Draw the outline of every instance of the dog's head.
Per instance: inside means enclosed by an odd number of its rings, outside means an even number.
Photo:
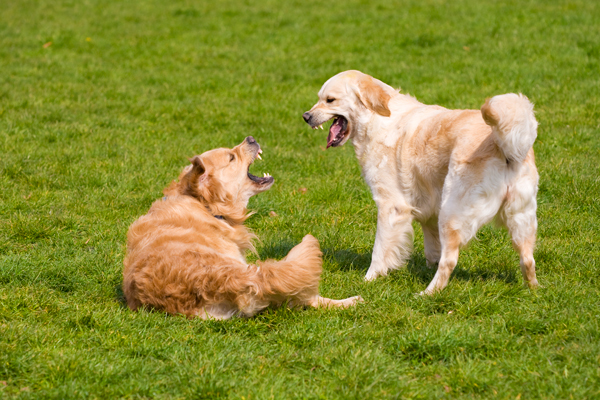
[[[260,158],[262,151],[259,145],[253,137],[249,136],[240,144],[232,149],[222,148],[211,150],[194,157],[190,160],[192,164],[184,168],[179,178],[179,182],[175,182],[165,191],[165,195],[186,195],[194,197],[207,205],[212,212],[227,216],[228,213],[238,213],[246,207],[251,196],[267,190],[274,184],[274,178],[266,173],[263,178],[250,174],[249,168],[256,158]]]
[[[357,127],[361,120],[367,120],[375,113],[388,118],[391,114],[388,103],[393,93],[393,89],[376,79],[359,71],[352,70],[343,72],[329,79],[322,87],[318,94],[319,100],[311,109],[303,114],[303,119],[315,130],[329,120],[334,119],[329,131],[327,142],[327,148],[341,146],[355,133]]]

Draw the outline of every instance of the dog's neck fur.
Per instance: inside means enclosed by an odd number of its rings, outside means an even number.
[[[194,169],[181,177],[179,182],[174,181],[164,191],[164,196],[185,196],[190,197],[203,204],[207,212],[214,217],[224,220],[231,225],[242,225],[251,214],[247,209],[247,201],[237,201],[221,191],[217,184],[212,184],[212,190],[208,190],[206,185],[199,185],[200,174],[195,173]],[[207,181],[212,178],[209,176],[204,178]]]
[[[403,136],[405,132],[402,128],[395,131],[399,133],[396,137],[386,136],[384,132],[390,132],[391,130],[386,128],[391,125],[397,125],[406,113],[424,105],[411,96],[399,93],[388,85],[382,84],[386,86],[386,91],[393,93],[388,104],[391,113],[390,117],[382,116],[370,110],[366,109],[359,113],[351,123],[354,130],[351,135],[350,139],[355,150],[356,155],[363,170],[368,162],[379,162],[373,158],[367,159],[365,154],[369,154],[374,150],[379,153],[378,149],[384,152],[396,149],[397,143]]]

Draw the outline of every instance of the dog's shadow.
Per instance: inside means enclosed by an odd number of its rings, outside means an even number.
[[[340,271],[362,270],[366,271],[371,263],[371,253],[363,253],[359,254],[351,250],[342,249],[323,248],[323,260],[328,261],[337,266]],[[285,240],[267,244],[261,248],[258,255],[260,260],[272,259],[279,260],[285,257],[289,252],[297,243],[290,240]]]
[[[277,243],[272,243],[266,244],[259,249],[258,254],[258,259],[263,260],[272,259],[279,260],[285,257],[294,246],[298,244],[293,242],[290,240],[286,240],[282,241],[278,241]]]
[[[127,301],[124,294],[123,288],[123,284],[122,279],[118,284],[114,285],[113,290],[114,288],[114,294],[116,299],[119,304],[120,309],[128,309],[127,302]]]
[[[514,268],[507,266],[485,270],[480,268],[469,268],[461,267],[459,263],[453,272],[451,279],[456,279],[461,281],[492,280],[498,280],[510,284],[519,283],[518,267]],[[360,271],[365,274],[369,267],[371,262],[371,252],[359,253],[346,249],[337,249],[327,248],[323,250],[324,258],[329,258],[338,267],[340,271]],[[427,285],[432,280],[437,270],[437,265],[429,267],[422,252],[413,251],[406,264],[406,271],[416,279],[420,284]]]

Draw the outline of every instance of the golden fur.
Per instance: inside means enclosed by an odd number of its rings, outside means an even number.
[[[248,215],[246,208],[250,196],[271,188],[273,177],[258,178],[248,173],[249,166],[261,151],[259,144],[250,136],[233,149],[215,149],[193,158],[192,164],[184,169],[178,180],[164,190],[165,197],[153,203],[148,213],[132,224],[128,233],[127,255],[124,261],[124,276],[123,289],[128,306],[133,310],[146,307],[191,317],[225,319],[235,315],[250,317],[272,304],[278,305],[288,301],[291,306],[349,307],[362,299],[358,296],[343,300],[332,300],[318,296],[318,287],[322,266],[321,253],[318,241],[309,234],[279,262],[269,260],[252,265],[247,264],[244,255],[246,251],[254,249],[252,242],[255,237],[243,224]]]
[[[378,80],[358,71],[345,71],[329,79],[319,91],[319,100],[303,117],[314,129],[333,118],[326,147],[337,147],[350,140],[378,208],[377,229],[371,264],[365,278],[371,280],[403,265],[412,248],[412,221],[417,220],[423,228],[425,253],[428,265],[438,264],[438,271],[424,293],[431,293],[444,288],[458,260],[459,247],[468,243],[482,225],[494,219],[509,229],[515,249],[519,252],[523,280],[531,286],[537,285],[533,252],[537,229],[536,202],[538,178],[532,146],[537,135],[537,124],[532,105],[525,96],[514,94],[499,95],[487,100],[480,110],[451,110],[435,105],[426,105]]]

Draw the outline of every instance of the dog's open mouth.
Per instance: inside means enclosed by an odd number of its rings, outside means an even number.
[[[250,164],[251,166],[254,161],[254,160],[258,159],[262,160],[261,153],[262,155],[262,149],[259,148],[253,161],[253,162],[248,165],[248,170],[247,174],[249,179],[250,179],[254,182],[259,185],[268,185],[273,183],[274,182],[274,178],[268,173],[264,173],[264,175],[262,178],[254,175],[249,172]]]
[[[327,148],[332,147],[336,147],[340,145],[344,140],[348,134],[348,122],[346,118],[342,116],[336,116],[331,126],[330,125],[329,133],[327,139]]]

